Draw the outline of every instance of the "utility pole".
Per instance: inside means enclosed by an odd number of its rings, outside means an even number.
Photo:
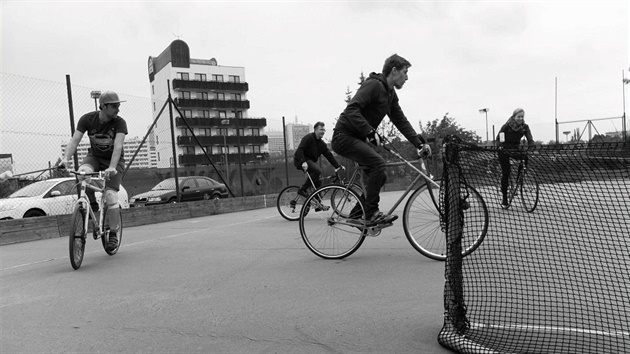
[[[489,139],[488,132],[488,114],[489,108],[482,108],[484,109],[479,109],[479,113],[485,113],[486,127],[486,141],[490,140]]]

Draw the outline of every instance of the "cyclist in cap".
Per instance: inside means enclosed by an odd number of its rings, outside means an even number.
[[[121,101],[115,92],[105,91],[99,98],[99,110],[85,114],[79,120],[75,131],[67,146],[64,154],[57,165],[61,168],[66,166],[76,151],[83,136],[87,131],[90,143],[90,147],[78,170],[88,173],[100,171],[104,171],[106,180],[104,194],[108,209],[107,215],[110,227],[110,233],[108,247],[114,249],[118,244],[117,233],[120,227],[120,215],[118,193],[124,168],[124,158],[123,145],[125,136],[128,132],[125,120],[118,115]],[[93,190],[87,189],[87,194],[93,211],[98,212],[98,204]]]

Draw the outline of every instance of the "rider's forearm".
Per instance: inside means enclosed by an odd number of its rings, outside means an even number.
[[[122,151],[122,147],[120,146],[115,146],[113,151],[111,160],[110,161],[109,168],[111,168],[116,169],[120,159]]]
[[[64,154],[64,157],[66,161],[70,161],[75,152],[78,145],[78,143],[73,139],[71,139],[66,147]]]

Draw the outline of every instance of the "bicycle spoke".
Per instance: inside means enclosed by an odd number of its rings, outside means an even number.
[[[359,248],[365,238],[363,228],[348,223],[348,217],[358,201],[358,196],[352,192],[340,186],[331,185],[321,188],[307,199],[307,203],[313,203],[320,207],[320,211],[314,210],[315,205],[311,205],[311,213],[305,213],[303,208],[300,218],[300,231],[306,246],[314,253],[320,257],[327,259],[340,259],[348,256]],[[363,205],[359,204],[360,215],[364,216]],[[329,194],[331,198],[324,198]],[[328,207],[322,211],[321,207]],[[313,201],[318,199],[322,202]]]

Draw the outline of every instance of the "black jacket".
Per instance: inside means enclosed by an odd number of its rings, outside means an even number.
[[[294,165],[300,170],[302,163],[308,160],[316,162],[319,158],[319,156],[323,154],[326,158],[335,168],[339,168],[340,166],[324,141],[316,138],[315,133],[310,133],[303,137],[299,145],[294,154]]]
[[[340,116],[336,124],[335,129],[346,133],[359,139],[364,140],[370,131],[377,128],[387,114],[390,120],[407,139],[415,145],[417,140],[425,144],[425,140],[417,134],[401,109],[397,95],[393,87],[389,87],[385,78],[382,74],[371,73],[363,83]]]

